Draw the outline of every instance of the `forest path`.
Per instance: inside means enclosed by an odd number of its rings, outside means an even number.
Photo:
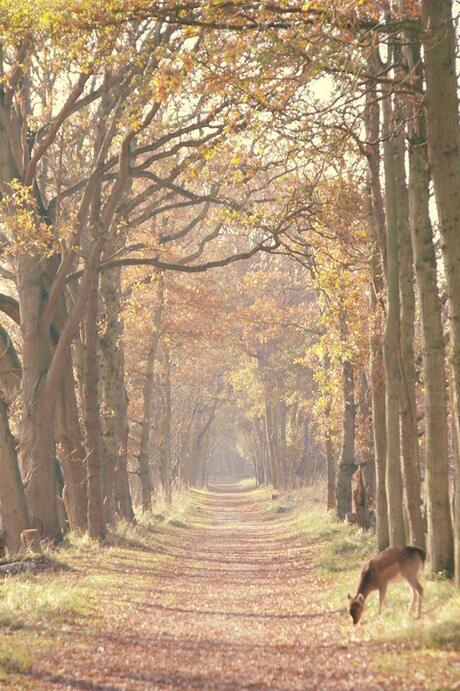
[[[288,515],[267,511],[267,497],[238,487],[221,485],[198,495],[192,511],[193,527],[170,528],[171,540],[162,543],[163,559],[152,563],[153,555],[139,551],[139,561],[118,559],[115,566],[110,562],[100,564],[101,587],[96,618],[101,617],[93,641],[88,641],[88,633],[75,627],[60,635],[53,652],[35,664],[28,681],[36,688],[57,689],[356,689],[435,688],[406,682],[387,671],[376,675],[372,668],[372,657],[385,651],[385,645],[354,638],[345,607],[339,611],[327,611],[321,601],[321,581],[313,565],[315,542],[308,543],[292,531]],[[117,596],[120,606],[112,612],[113,590],[104,588],[104,573],[112,578],[114,569],[119,572]]]

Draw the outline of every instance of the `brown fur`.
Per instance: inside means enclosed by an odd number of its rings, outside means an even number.
[[[421,615],[423,589],[417,577],[418,572],[423,566],[425,559],[425,554],[423,550],[416,547],[407,546],[402,548],[388,548],[380,552],[369,561],[363,568],[355,597],[349,596],[350,603],[349,610],[353,623],[357,624],[363,613],[365,601],[371,592],[379,590],[379,614],[381,611],[385,597],[388,582],[400,576],[406,579],[413,591],[413,599],[410,609],[412,613],[417,603],[417,618]]]

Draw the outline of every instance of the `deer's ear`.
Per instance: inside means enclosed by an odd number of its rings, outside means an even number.
[[[362,603],[364,603],[364,597],[362,593],[360,593],[357,598],[358,601]]]
[[[352,600],[353,599],[351,595],[350,594],[349,592],[347,595],[348,600]]]

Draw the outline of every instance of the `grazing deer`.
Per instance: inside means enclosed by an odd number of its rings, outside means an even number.
[[[423,589],[417,578],[418,571],[422,568],[425,561],[425,552],[418,547],[406,546],[402,548],[388,548],[380,552],[364,565],[362,570],[356,596],[347,595],[350,601],[349,612],[353,620],[353,625],[357,624],[363,613],[365,601],[370,593],[379,590],[379,615],[384,602],[388,582],[400,576],[406,579],[413,591],[413,597],[410,612],[412,613],[417,603],[417,618],[420,617],[422,603]]]

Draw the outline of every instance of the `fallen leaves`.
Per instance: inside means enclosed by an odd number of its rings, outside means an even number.
[[[163,524],[155,536],[158,549],[150,551],[116,547],[97,554],[80,554],[73,565],[80,571],[80,582],[91,600],[92,614],[64,622],[65,626],[55,631],[54,646],[22,672],[23,687],[18,684],[17,672],[10,688],[66,689],[70,688],[115,689],[399,689],[455,688],[455,672],[460,662],[460,654],[436,655],[436,665],[429,651],[401,649],[401,644],[375,642],[364,627],[352,630],[345,610],[325,608],[324,593],[334,585],[320,576],[314,562],[322,543],[308,543],[302,535],[292,530],[288,517],[266,512],[266,497],[260,493],[239,493],[235,488],[201,494],[188,515],[190,528],[186,531]],[[384,664],[399,657],[405,664]]]

